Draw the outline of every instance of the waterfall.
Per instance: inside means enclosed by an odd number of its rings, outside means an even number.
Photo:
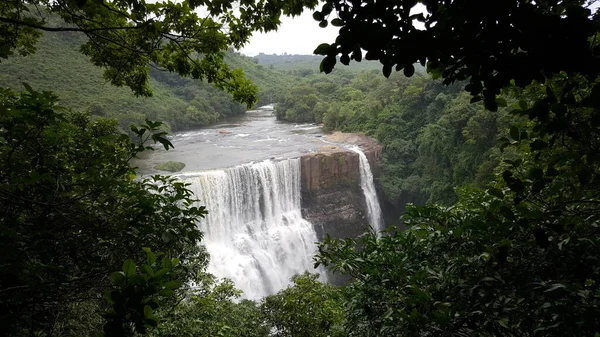
[[[190,185],[189,187],[210,213],[199,224],[205,234],[203,242],[211,256],[208,271],[217,276],[232,279],[238,288],[244,291],[244,296],[251,299],[257,299],[274,293],[288,285],[292,275],[306,271],[313,271],[312,258],[316,250],[317,236],[312,224],[302,218],[300,200],[300,159],[289,159],[281,162],[266,161],[238,166],[227,169],[184,174],[180,178]]]
[[[369,223],[376,231],[381,231],[383,228],[383,224],[382,213],[375,188],[373,175],[367,158],[363,151],[358,146],[354,146],[349,149],[359,154],[360,181],[367,207]]]

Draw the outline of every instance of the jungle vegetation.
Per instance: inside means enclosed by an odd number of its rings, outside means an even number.
[[[107,1],[21,0],[0,3],[0,67],[13,66],[43,52],[47,33],[74,42],[84,56],[103,71],[103,79],[140,97],[166,95],[165,107],[148,116],[136,109],[97,113],[76,95],[64,99],[34,83],[0,91],[0,317],[3,336],[131,336],[135,335],[182,336],[600,336],[600,148],[599,17],[590,0],[555,1],[406,0],[389,2],[327,0],[322,2],[185,1],[148,3],[136,0]],[[203,236],[194,224],[208,211],[197,205],[191,192],[176,179],[158,175],[138,180],[128,161],[154,143],[171,148],[165,128],[194,127],[187,119],[198,115],[198,125],[211,122],[210,106],[222,99],[209,100],[212,90],[191,80],[204,79],[248,107],[260,100],[258,89],[234,63],[247,61],[228,51],[244,44],[252,32],[276,30],[282,15],[297,15],[307,7],[320,26],[340,26],[338,39],[319,45],[314,53],[323,56],[318,70],[331,75],[302,74],[303,81],[272,88],[268,95],[282,97],[277,117],[290,120],[322,122],[328,129],[370,133],[385,145],[384,174],[379,182],[389,202],[397,206],[414,199],[419,205],[408,205],[402,216],[403,231],[392,226],[380,235],[370,232],[357,239],[322,241],[315,263],[352,278],[344,288],[321,284],[313,274],[294,276],[291,287],[257,302],[242,300],[232,284],[205,273],[208,256],[200,244]],[[382,74],[332,71],[340,66],[364,60],[380,61]],[[172,117],[169,102],[184,107],[190,117]],[[112,118],[139,112],[132,127]],[[427,9],[422,15],[410,12],[417,2]],[[203,5],[208,16],[202,18],[193,10]],[[275,69],[258,70],[256,81]],[[75,52],[64,56],[77,66]],[[416,63],[426,68],[427,74],[418,73]],[[164,116],[169,125],[153,121]],[[187,77],[183,80],[162,70]]]

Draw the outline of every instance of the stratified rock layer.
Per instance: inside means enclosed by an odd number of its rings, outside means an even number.
[[[363,233],[367,225],[367,210],[363,194],[360,185],[360,167],[358,154],[334,145],[323,147],[322,152],[305,155],[301,157],[301,183],[303,216],[314,225],[320,240],[327,234],[334,238],[340,238],[355,237]],[[330,140],[359,145],[367,157],[375,178],[379,173],[379,161],[382,147],[366,135],[336,133],[328,137]]]

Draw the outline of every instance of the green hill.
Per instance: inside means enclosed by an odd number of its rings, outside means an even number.
[[[259,65],[263,65],[276,70],[286,71],[286,72],[305,76],[310,74],[319,73],[319,69],[323,56],[317,55],[308,55],[286,54],[281,55],[260,53],[253,58],[256,59]],[[367,71],[374,71],[381,72],[382,68],[380,62],[363,60],[362,62],[352,62],[350,66],[345,66],[338,62],[333,72],[344,71],[355,73]]]
[[[60,96],[63,105],[78,110],[89,111],[95,115],[109,117],[118,119],[125,130],[130,124],[142,121],[146,118],[163,121],[174,131],[208,125],[226,116],[244,113],[245,107],[232,101],[232,96],[217,89],[207,83],[152,69],[151,74],[151,87],[154,93],[153,97],[135,97],[129,88],[113,86],[102,77],[102,69],[92,65],[85,56],[79,53],[78,48],[85,40],[83,35],[75,33],[45,33],[37,47],[37,52],[31,56],[23,57],[17,56],[0,62],[0,86],[22,91],[24,82],[39,90],[51,90]],[[234,53],[228,53],[227,62],[234,68],[242,68],[259,88],[259,105],[275,102],[294,79],[290,75],[268,69],[255,63],[253,59]]]

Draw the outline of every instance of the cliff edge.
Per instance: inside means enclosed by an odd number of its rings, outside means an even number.
[[[362,190],[360,186],[360,167],[358,154],[347,149],[348,146],[355,145],[360,147],[368,159],[374,177],[379,176],[380,158],[382,148],[374,139],[362,134],[337,132],[325,137],[326,144],[321,147],[318,153],[307,154],[301,157],[301,183],[303,216],[313,224],[320,240],[327,234],[334,238],[356,237],[364,232],[367,227],[367,208]]]

